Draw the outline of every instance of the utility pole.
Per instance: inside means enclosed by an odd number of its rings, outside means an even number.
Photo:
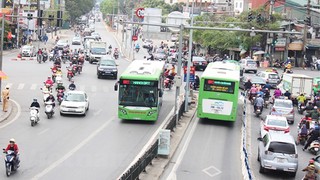
[[[19,47],[19,43],[20,35],[19,37],[20,31],[20,2],[21,4],[20,0],[18,2],[18,8],[17,12],[18,10],[17,14],[18,18],[17,16],[17,36],[16,37],[17,41],[16,44],[18,49]]]
[[[5,14],[3,14],[2,17],[1,33],[1,42],[0,47],[1,45],[0,50],[0,71],[2,71],[3,57],[3,52],[4,38],[5,28],[4,30],[5,25],[4,27],[5,23]],[[1,84],[2,86],[2,78],[0,78],[0,90],[2,89]]]
[[[272,66],[273,60],[273,51],[274,47],[272,46],[273,40],[269,45],[268,52],[270,55],[270,66]],[[270,0],[269,16],[269,20],[271,21],[273,17],[274,4],[274,0]],[[267,33],[267,38],[270,38],[270,33]]]
[[[41,39],[39,37],[41,36],[40,29],[41,24],[38,23],[37,31],[38,39],[38,49],[40,49],[40,43]],[[40,0],[37,0],[37,9],[38,13],[36,14],[40,15]],[[38,19],[42,17],[37,17]],[[41,22],[39,21],[37,20],[37,22]]]
[[[310,17],[310,8],[311,0],[308,0],[307,7],[306,12],[307,10],[307,15],[305,21],[304,27],[303,46],[303,51],[304,59],[308,58],[306,57],[306,53],[307,47],[306,48],[307,44],[307,25],[308,27],[306,19],[307,21],[308,17]]]
[[[189,50],[187,66],[186,84],[185,101],[185,111],[188,111],[188,100],[190,92],[190,70],[192,54],[193,42],[193,29],[190,29],[189,40]],[[194,8],[194,0],[192,2],[191,17],[191,24],[189,25],[193,26],[194,16],[193,18]],[[180,33],[182,33],[181,31]]]

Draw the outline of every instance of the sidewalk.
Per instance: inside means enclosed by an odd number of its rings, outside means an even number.
[[[2,102],[0,102],[1,107],[0,114],[0,123],[8,119],[12,113],[13,111],[13,103],[10,99],[8,106],[8,111],[6,112],[2,111]]]

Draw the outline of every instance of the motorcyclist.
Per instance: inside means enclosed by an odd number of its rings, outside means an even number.
[[[302,93],[296,98],[298,102],[299,107],[301,105],[299,104],[305,103],[306,99],[306,96],[305,98],[304,93]]]
[[[256,100],[255,98],[254,107],[254,112],[256,112],[258,106],[259,107],[261,108],[261,113],[263,110],[264,101],[260,94],[258,94]]]
[[[244,88],[245,86],[245,91],[250,90],[253,84],[252,83],[250,79],[248,79],[246,83],[245,81]]]
[[[312,158],[310,161],[309,159],[309,163],[308,166],[303,169],[302,171],[307,173],[305,175],[303,179],[304,180],[315,180],[316,178],[316,169],[314,164],[314,160]]]
[[[319,127],[317,124],[314,129],[315,130],[312,130],[309,134],[310,137],[308,138],[307,142],[304,147],[305,148],[302,148],[303,151],[307,149],[313,141],[318,139],[319,135]]]
[[[200,83],[200,79],[198,75],[196,75],[195,78],[194,86],[194,90],[195,90],[199,87]]]
[[[269,81],[266,81],[266,83],[263,87],[263,89],[267,89],[265,88],[270,89],[272,88],[270,84],[269,85]]]
[[[135,47],[136,50],[139,51],[140,47],[139,43],[137,43]]]
[[[71,85],[70,83],[69,88],[71,90],[75,90],[76,88],[76,84],[75,86],[74,81],[71,81]]]
[[[289,99],[291,99],[291,94],[287,89],[286,91],[283,95]]]
[[[53,109],[55,106],[55,98],[51,92],[48,97],[47,97],[45,102],[47,102],[51,101],[52,103]]]
[[[310,117],[314,120],[318,121],[320,116],[320,114],[318,110],[318,107],[316,106],[314,106],[314,108],[310,113]]]
[[[30,106],[30,108],[36,108],[37,112],[37,116],[39,117],[39,113],[40,105],[37,101],[37,99],[33,99],[33,101]]]
[[[286,71],[291,70],[292,67],[291,62],[287,62],[289,63],[285,66],[284,71],[284,72],[288,72]]]
[[[38,57],[42,62],[42,53],[43,55],[42,49],[39,48],[37,52],[38,56]]]
[[[149,55],[151,56],[146,59],[148,60],[154,60],[154,56],[151,52]]]
[[[46,79],[45,84],[50,86],[51,88],[53,86],[54,82],[52,80],[51,76],[48,76],[47,81]]]
[[[275,98],[279,98],[282,94],[281,90],[279,88],[276,88],[275,92],[274,90],[274,96]]]
[[[59,83],[56,89],[57,91],[62,90],[63,93],[65,90],[65,86],[61,83]]]
[[[314,106],[311,101],[309,101],[307,106],[305,108],[306,113],[307,112],[312,112],[310,111],[314,110]]]
[[[256,85],[252,85],[251,89],[249,91],[249,99],[250,101],[253,97],[254,96],[257,94],[257,90]]]
[[[9,150],[14,151],[14,156],[15,158],[14,163],[18,163],[17,164],[18,167],[20,162],[19,157],[19,150],[18,146],[15,141],[15,139],[11,138],[9,141],[9,143],[7,147],[4,151],[4,153],[7,153]]]

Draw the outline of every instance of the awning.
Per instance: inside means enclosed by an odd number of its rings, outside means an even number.
[[[242,49],[240,53],[240,55],[242,55],[246,53],[247,51]]]
[[[263,51],[256,51],[258,52],[254,52],[253,55],[261,55],[266,53]]]
[[[0,78],[3,79],[7,79],[7,75],[2,71],[0,71]]]

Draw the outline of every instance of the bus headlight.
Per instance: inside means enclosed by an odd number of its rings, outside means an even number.
[[[147,115],[148,116],[150,116],[154,114],[155,113],[157,112],[155,111],[149,111]]]
[[[122,109],[119,110],[125,115],[127,115],[127,114],[126,110]]]

